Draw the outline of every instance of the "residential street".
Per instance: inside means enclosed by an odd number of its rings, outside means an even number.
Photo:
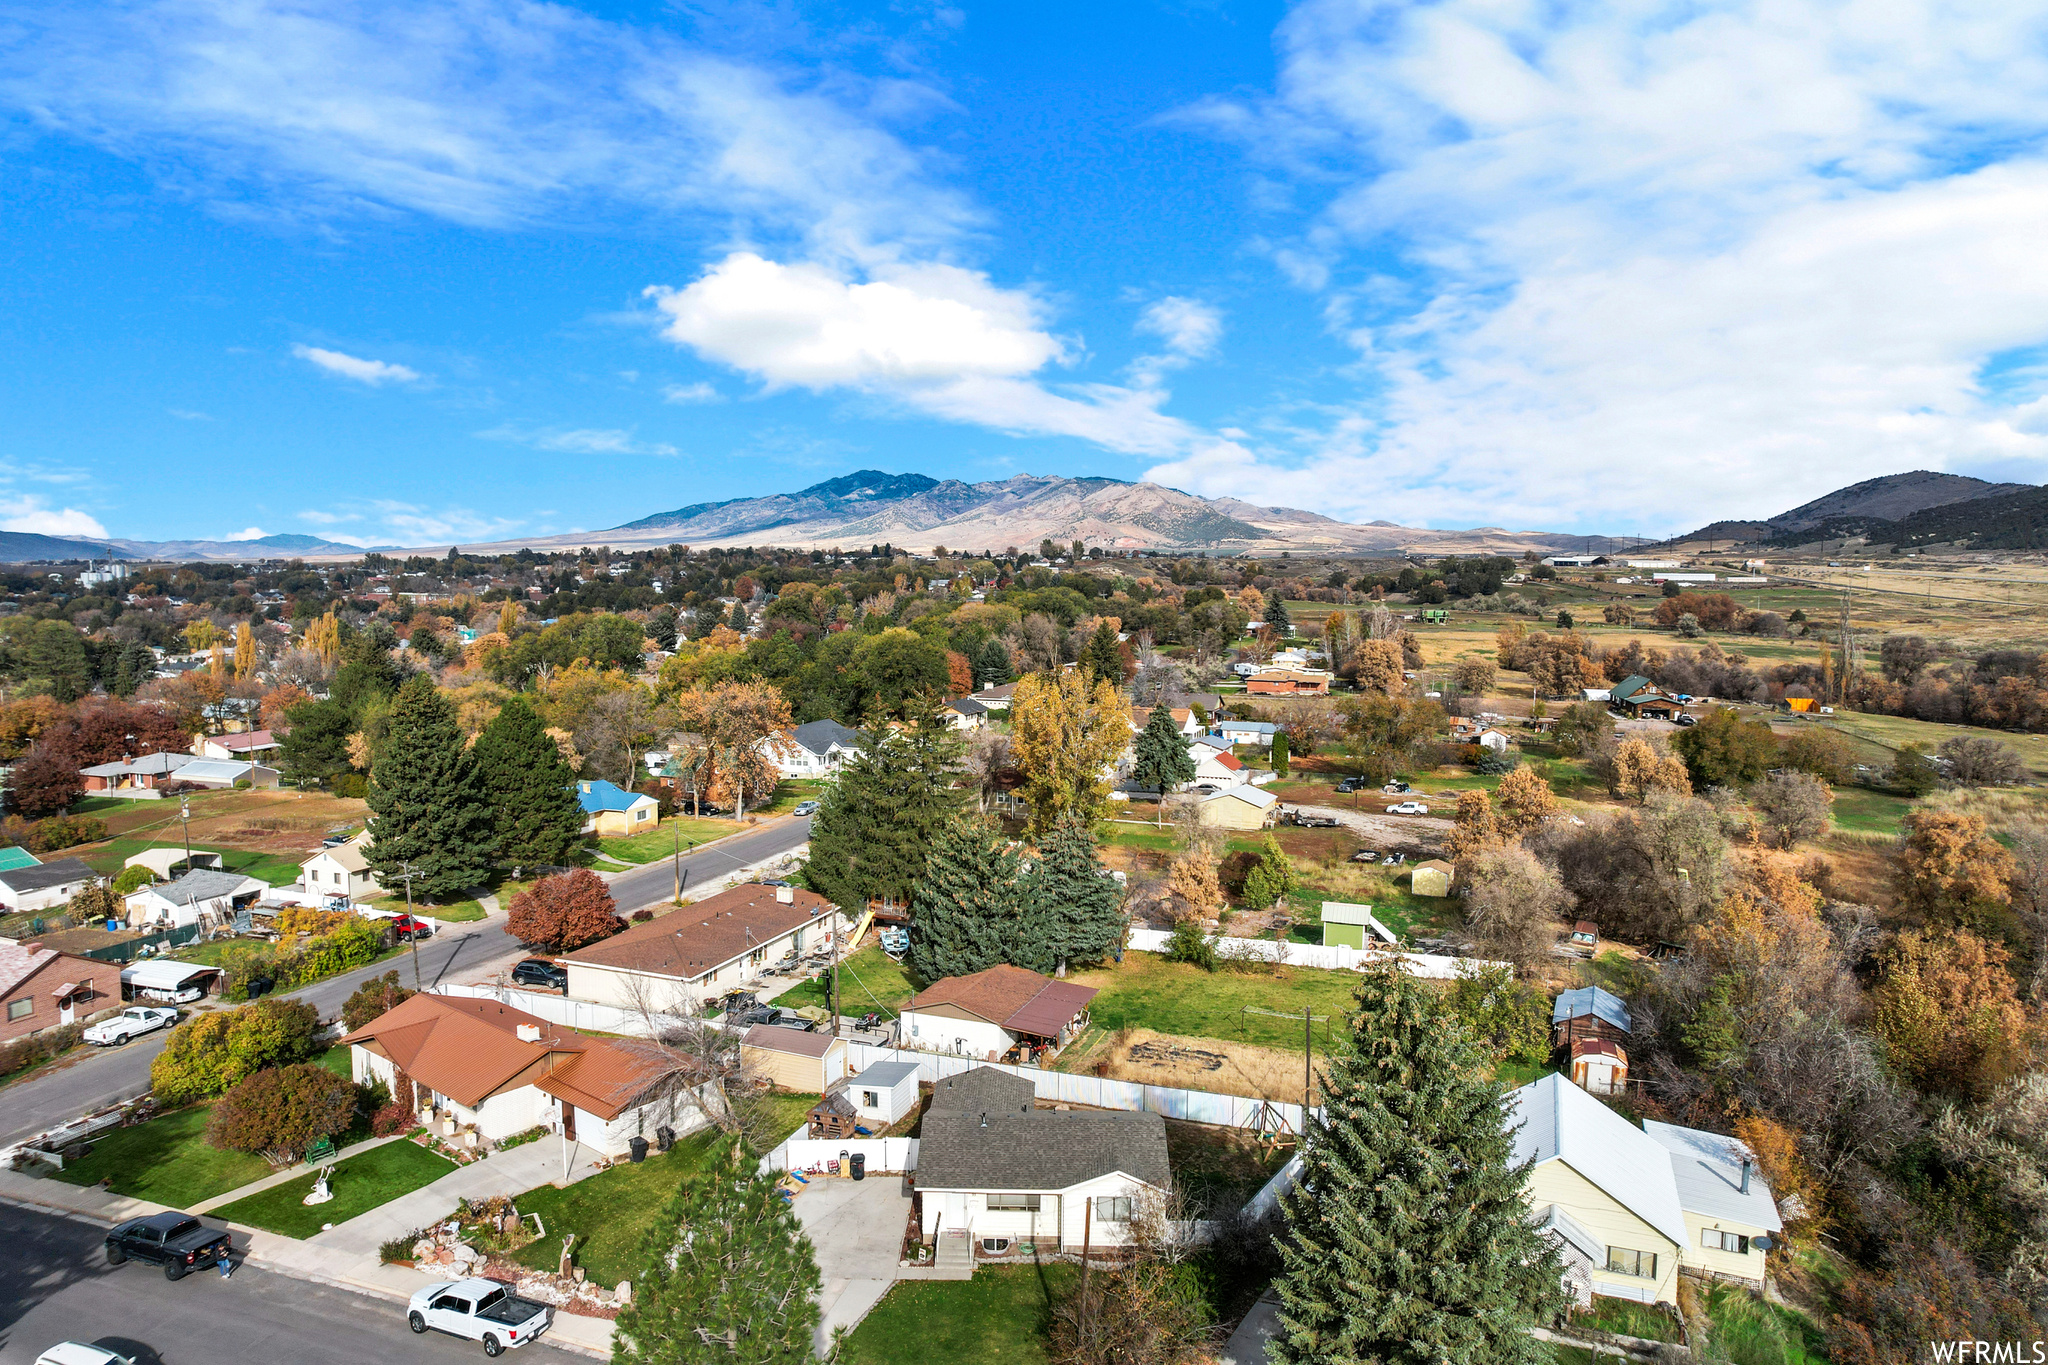
[[[166,1034],[156,1033],[122,1047],[89,1053],[71,1064],[0,1091],[0,1147],[102,1106],[148,1091],[150,1062],[162,1049]],[[418,948],[418,973],[423,985],[453,979],[522,953],[521,945],[504,931],[502,917],[480,922],[452,925]],[[800,846],[809,839],[810,820],[779,819],[681,859],[689,887]],[[336,1016],[348,996],[367,979],[393,969],[409,987],[414,975],[412,954],[407,953],[376,965],[329,979],[289,995],[312,1002],[326,1018]],[[675,871],[664,861],[616,875],[609,883],[621,914],[672,898]]]
[[[39,1353],[63,1339],[95,1343],[130,1356],[141,1365],[361,1365],[365,1361],[464,1362],[482,1357],[476,1344],[436,1334],[414,1337],[405,1326],[400,1305],[244,1266],[227,1283],[208,1271],[171,1284],[156,1268],[137,1264],[107,1268],[101,1250],[104,1228],[52,1214],[0,1204],[0,1240],[11,1253],[0,1266],[0,1365],[30,1365]],[[581,1358],[550,1348],[544,1340],[519,1355],[525,1361],[565,1361]]]

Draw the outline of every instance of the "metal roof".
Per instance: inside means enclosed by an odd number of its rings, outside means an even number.
[[[1562,991],[1553,1004],[1552,1024],[1556,1025],[1572,1018],[1595,1016],[1625,1032],[1632,1032],[1632,1021],[1625,1002],[1596,985]]]
[[[212,782],[231,783],[252,777],[252,765],[247,760],[220,760],[200,759],[182,766],[177,773],[178,780],[201,783]],[[253,773],[276,775],[276,769],[257,763],[253,768]]]
[[[906,1079],[916,1079],[920,1068],[914,1063],[885,1061],[872,1064],[849,1081],[847,1085],[881,1089],[891,1089]]]
[[[1517,1165],[1559,1160],[1681,1248],[1689,1243],[1666,1149],[1607,1106],[1556,1072],[1507,1095],[1507,1122],[1514,1131],[1514,1160]]]
[[[586,814],[627,811],[642,803],[654,803],[654,798],[625,790],[606,780],[589,780],[576,783],[576,792],[580,806]]]
[[[1389,944],[1398,945],[1398,936],[1374,917],[1371,905],[1325,901],[1321,905],[1321,920],[1327,924],[1356,925],[1371,929],[1376,935]]]
[[[154,894],[174,905],[185,906],[208,900],[239,895],[251,890],[266,891],[270,889],[266,883],[243,874],[207,869],[195,869],[166,884],[141,889],[143,893]]]
[[[123,983],[137,989],[176,990],[195,977],[210,974],[218,974],[219,968],[204,964],[160,959],[136,963],[121,970],[120,976]]]
[[[1754,1162],[1754,1155],[1742,1142],[1730,1136],[1653,1121],[1644,1122],[1645,1134],[1668,1151],[1679,1202],[1684,1210],[1703,1217],[1779,1231],[1783,1226],[1774,1197]],[[1748,1193],[1742,1191],[1741,1163],[1746,1156],[1752,1161]]]
[[[0,847],[0,870],[11,870],[39,865],[39,860],[27,850],[18,846]]]

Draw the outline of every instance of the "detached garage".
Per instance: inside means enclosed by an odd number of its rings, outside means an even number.
[[[741,1038],[741,1062],[743,1070],[793,1092],[820,1094],[847,1076],[848,1050],[845,1041],[826,1034],[768,1025],[756,1025]]]

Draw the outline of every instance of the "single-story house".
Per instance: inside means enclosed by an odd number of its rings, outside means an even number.
[[[1247,781],[1247,771],[1244,764],[1226,747],[1220,747],[1201,739],[1189,743],[1189,755],[1196,761],[1195,775],[1190,784],[1230,785]]]
[[[629,835],[655,829],[658,823],[659,803],[654,797],[626,790],[602,779],[579,781],[575,784],[575,793],[584,814],[583,833],[604,836]]]
[[[281,775],[278,769],[244,759],[232,760],[196,759],[178,768],[172,780],[215,789],[229,789],[246,782],[252,789],[273,790],[280,786]]]
[[[994,712],[1008,713],[1016,686],[1015,682],[983,688],[971,694],[971,698]]]
[[[263,755],[282,750],[281,743],[268,728],[241,732],[200,737],[193,743],[192,754],[201,759],[224,760],[242,760],[245,765],[252,755]]]
[[[1416,864],[1411,874],[1411,892],[1418,896],[1444,897],[1450,894],[1455,872],[1454,864],[1446,861],[1433,859]]]
[[[98,874],[79,858],[63,858],[51,862],[0,870],[0,908],[13,912],[33,911],[61,906],[77,893],[98,879]]]
[[[990,712],[989,708],[969,696],[949,701],[941,710],[941,718],[953,729],[963,732],[985,729],[988,723]]]
[[[1453,742],[1461,744],[1476,744],[1495,753],[1504,752],[1511,744],[1512,738],[1507,732],[1491,726],[1460,726],[1453,729],[1451,737]]]
[[[204,994],[218,991],[224,975],[220,968],[204,964],[158,958],[134,962],[120,970],[119,979],[129,998],[144,1001],[169,1000],[188,989],[197,987]]]
[[[1321,909],[1322,940],[1323,946],[1345,946],[1358,949],[1366,948],[1368,936],[1386,945],[1398,947],[1398,936],[1375,918],[1370,905],[1334,902],[1322,902]]]
[[[119,965],[68,953],[34,943],[0,943],[0,1043],[68,1024],[83,1023],[98,1014],[120,1007],[121,1000]]]
[[[195,868],[167,883],[141,888],[126,897],[124,907],[129,924],[166,924],[177,929],[197,924],[209,913],[220,922],[231,922],[236,910],[249,908],[272,890],[267,882],[238,873]]]
[[[1756,1167],[1754,1153],[1734,1137],[1647,1120],[1643,1132],[1668,1151],[1688,1238],[1679,1259],[1683,1268],[1718,1278],[1742,1281],[1762,1291],[1768,1251],[1781,1239],[1783,1225],[1777,1203]]]
[[[360,1084],[378,1080],[395,1089],[400,1072],[413,1081],[420,1109],[493,1142],[539,1127],[551,1128],[606,1155],[623,1155],[634,1136],[651,1136],[663,1125],[681,1134],[706,1126],[705,1094],[677,1076],[659,1050],[633,1041],[589,1037],[490,999],[459,999],[426,992],[416,995],[340,1041],[350,1047],[352,1076]]]
[[[1625,1046],[1632,1038],[1632,1022],[1626,1003],[1597,985],[1562,991],[1554,1002],[1551,1027],[1553,1047],[1566,1051],[1581,1038],[1601,1038]]]
[[[366,830],[346,843],[318,850],[302,863],[299,884],[308,894],[323,897],[339,896],[354,900],[378,894],[383,890],[365,855],[370,835]]]
[[[1198,820],[1204,826],[1231,829],[1262,829],[1277,821],[1280,806],[1279,798],[1273,793],[1251,783],[1241,783],[1204,796],[1197,807]]]
[[[913,997],[898,1019],[898,1046],[999,1061],[1013,1049],[1031,1056],[1061,1048],[1088,1025],[1088,1007],[1098,990],[1051,978],[1014,965],[1002,964],[969,975],[944,978]]]
[[[1626,1052],[1619,1044],[1603,1038],[1582,1038],[1572,1043],[1569,1052],[1569,1068],[1572,1081],[1589,1092],[1598,1095],[1614,1095],[1625,1091],[1629,1063]]]
[[[1216,722],[1213,732],[1227,744],[1270,745],[1281,727],[1271,722],[1225,719]]]
[[[1183,737],[1192,738],[1202,735],[1202,727],[1190,708],[1175,707],[1168,709],[1178,731]],[[1130,725],[1133,735],[1142,732],[1150,722],[1154,707],[1133,706],[1130,710]]]
[[[844,1079],[849,1068],[847,1043],[828,1032],[816,1032],[761,1023],[750,1028],[741,1040],[740,1057],[744,1072],[772,1081],[783,1089],[806,1093],[820,1093]]]
[[[785,731],[767,746],[767,755],[783,778],[817,778],[831,774],[860,751],[861,741],[858,732],[834,720],[824,719],[806,723]]]
[[[982,1067],[939,1081],[920,1128],[917,1178],[925,1237],[958,1237],[986,1256],[1006,1255],[1029,1246],[1040,1252],[1083,1247],[1114,1247],[1131,1242],[1133,1221],[1144,1219],[1171,1184],[1163,1117],[1149,1112],[1038,1109],[1032,1081],[992,1068]]]
[[[182,847],[151,847],[124,859],[123,868],[139,866],[148,868],[159,880],[169,880],[180,871],[194,868],[220,870],[223,866],[222,854],[198,849],[188,855]]]
[[[919,1067],[912,1062],[875,1062],[847,1081],[844,1091],[864,1125],[876,1130],[895,1123],[913,1111],[919,1102]]]
[[[835,905],[810,890],[749,883],[658,916],[555,960],[568,969],[568,996],[627,1009],[652,1008],[661,1012],[682,1012],[740,986],[792,953],[799,955],[829,948],[847,928]]]
[[[1302,668],[1263,669],[1246,680],[1245,688],[1248,695],[1327,695],[1333,675],[1325,671]]]
[[[193,759],[190,754],[164,752],[90,766],[79,770],[86,792],[118,791],[143,799],[155,799],[159,794],[155,789]]]

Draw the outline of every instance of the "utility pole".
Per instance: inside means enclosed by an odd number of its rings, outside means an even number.
[[[188,873],[192,870],[192,857],[189,833],[189,796],[180,795],[180,816],[186,853],[185,866]]]
[[[411,946],[411,956],[415,979],[415,992],[421,988],[421,976],[417,948],[418,939],[417,926],[413,922],[413,908],[411,886],[413,875],[409,862],[401,863],[401,878],[405,885],[407,908],[408,933]]]
[[[1306,1134],[1310,1109],[1312,1105],[1313,1066],[1312,1014],[1310,1005],[1304,1005],[1305,1081],[1302,1123],[1302,1133]]]

